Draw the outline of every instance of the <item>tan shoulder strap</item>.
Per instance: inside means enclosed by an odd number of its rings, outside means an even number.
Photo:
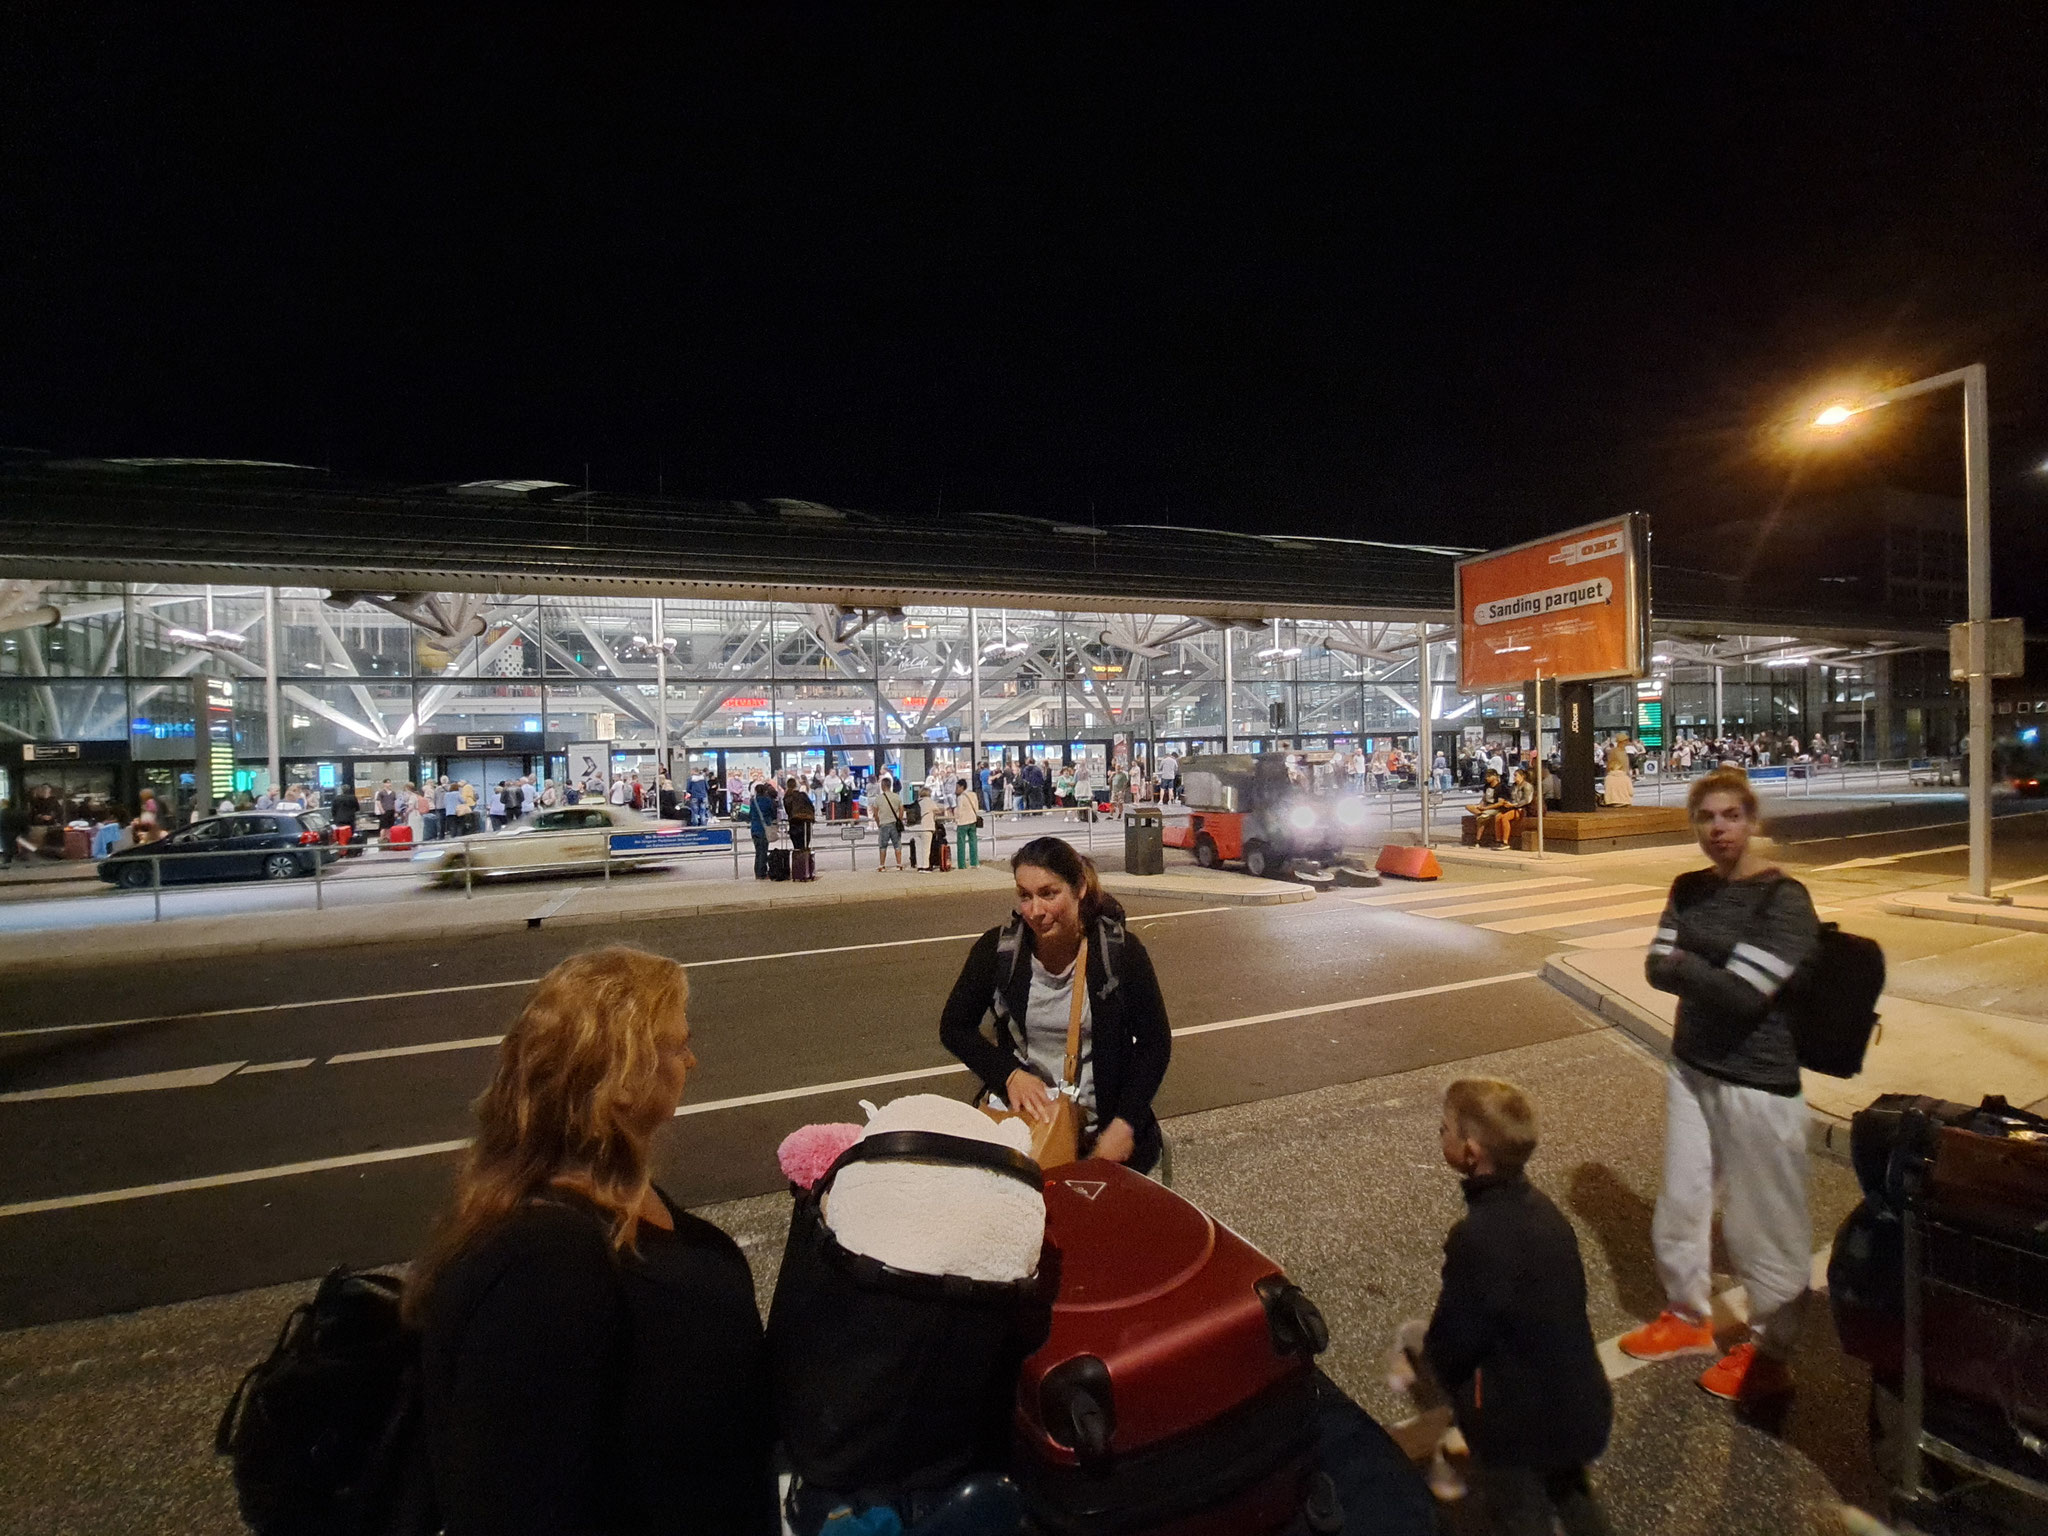
[[[1074,965],[1074,978],[1071,992],[1069,1021],[1065,1047],[1063,1081],[1069,1088],[1077,1085],[1083,1012],[1087,999],[1087,974],[1088,942],[1084,934]]]

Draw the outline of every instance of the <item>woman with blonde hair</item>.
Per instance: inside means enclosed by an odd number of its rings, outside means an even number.
[[[685,971],[674,961],[621,946],[574,955],[544,977],[501,1044],[495,1075],[476,1105],[477,1132],[457,1175],[453,1203],[407,1280],[405,1311],[421,1330],[425,1440],[436,1502],[448,1536],[531,1533],[776,1532],[778,1528],[762,1329],[746,1256],[725,1232],[681,1210],[651,1181],[650,1143],[675,1114],[692,1068]]]

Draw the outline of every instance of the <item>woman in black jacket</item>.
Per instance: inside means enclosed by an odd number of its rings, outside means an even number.
[[[407,1282],[405,1312],[422,1331],[424,1431],[435,1499],[448,1536],[580,1536],[712,1532],[773,1536],[780,1528],[770,1455],[773,1431],[763,1335],[746,1256],[723,1231],[679,1209],[649,1178],[649,1142],[672,1119],[691,1068],[684,971],[673,960],[613,947],[570,958],[544,977],[502,1045],[494,1079],[477,1105],[478,1132],[457,1179],[454,1204]]]
[[[1094,865],[1059,837],[1041,837],[1026,844],[1011,860],[1019,905],[1010,923],[987,931],[974,945],[945,1005],[940,1030],[942,1043],[980,1078],[987,1092],[1035,1122],[1054,1114],[1053,1094],[1061,1079],[1076,956],[1087,937],[1086,996],[1075,1098],[1083,1120],[1082,1154],[1125,1163],[1140,1173],[1150,1171],[1160,1155],[1160,1129],[1151,1105],[1171,1059],[1171,1031],[1154,969],[1143,944],[1125,929],[1123,908],[1101,889]]]

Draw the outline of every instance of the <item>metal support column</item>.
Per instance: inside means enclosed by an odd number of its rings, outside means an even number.
[[[279,676],[280,632],[278,592],[276,586],[265,587],[265,680],[266,762],[268,785],[273,794],[278,792],[280,781],[280,691]]]
[[[1237,751],[1234,724],[1234,666],[1233,647],[1234,631],[1226,625],[1219,633],[1223,652],[1223,706],[1224,752],[1229,753]]]
[[[658,800],[660,776],[670,772],[667,686],[664,605],[659,597],[651,599],[652,642],[654,646],[657,689],[656,712],[657,735],[656,790]]]
[[[1969,705],[1968,892],[1981,900],[1989,897],[1991,834],[1990,786],[1992,775],[1992,681],[1987,663],[1987,625],[1992,615],[1991,553],[1989,519],[1990,474],[1986,369],[1981,363],[1963,369],[1969,641]]]
[[[1717,739],[1725,735],[1724,716],[1724,668],[1718,664],[1713,667],[1714,680],[1713,705],[1714,721],[1713,735]]]
[[[1417,624],[1418,692],[1418,746],[1416,766],[1420,805],[1421,847],[1431,847],[1431,815],[1433,751],[1433,695],[1428,626],[1426,621]]]
[[[967,776],[971,783],[978,785],[977,774],[983,759],[982,738],[981,662],[978,609],[970,607],[968,628],[970,657],[970,762]]]

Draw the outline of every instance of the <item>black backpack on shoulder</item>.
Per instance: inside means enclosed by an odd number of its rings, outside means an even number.
[[[1838,924],[1820,924],[1818,948],[1787,984],[1781,996],[1788,1015],[1800,1065],[1824,1075],[1851,1079],[1860,1073],[1869,1043],[1879,1023],[1876,1006],[1887,978],[1883,951],[1875,940],[1842,931]]]
[[[246,1374],[224,1410],[215,1435],[215,1453],[230,1456],[241,1518],[259,1536],[422,1536],[437,1529],[420,1432],[421,1400],[419,1336],[400,1321],[400,1282],[388,1276],[338,1267],[323,1280],[313,1298],[291,1311],[269,1356]]]

